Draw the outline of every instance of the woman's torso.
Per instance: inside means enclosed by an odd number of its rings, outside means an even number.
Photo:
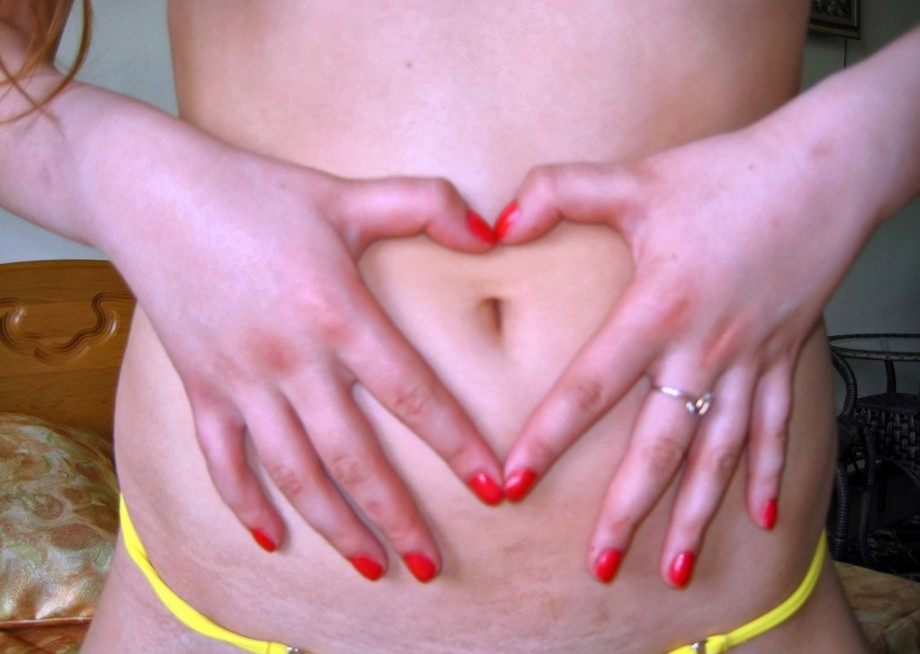
[[[443,575],[423,587],[395,563],[381,582],[368,584],[275,495],[290,530],[285,548],[270,556],[256,548],[213,491],[192,432],[189,410],[178,379],[141,312],[127,354],[117,418],[119,471],[134,521],[161,576],[191,604],[220,623],[246,635],[296,644],[316,652],[658,652],[738,625],[779,603],[798,584],[813,553],[826,505],[833,444],[828,365],[818,332],[801,359],[779,526],[771,534],[755,528],[744,510],[743,463],[704,544],[692,585],[685,592],[666,587],[657,574],[670,501],[667,495],[637,535],[615,584],[602,586],[585,573],[584,555],[602,496],[625,446],[641,387],[581,439],[522,504],[482,507],[431,452],[364,394],[359,394],[387,450],[414,492],[444,553]],[[185,119],[234,144],[343,176],[434,175],[450,178],[479,213],[494,217],[508,201],[529,168],[539,163],[621,160],[747,124],[788,99],[797,89],[807,3],[792,0],[770,4],[675,0],[655,3],[542,1],[307,2],[201,0],[171,4],[170,17],[180,110]],[[379,243],[360,262],[367,280],[387,311],[460,400],[500,457],[507,451],[527,417],[569,359],[602,320],[631,275],[628,251],[606,227],[564,226],[534,244],[478,256],[451,253],[421,238]],[[500,330],[483,309],[498,300],[503,315]]]

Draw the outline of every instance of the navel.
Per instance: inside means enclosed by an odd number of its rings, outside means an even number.
[[[490,297],[481,300],[478,306],[478,313],[482,325],[486,332],[493,335],[497,338],[501,338],[503,327],[504,300],[496,297]]]

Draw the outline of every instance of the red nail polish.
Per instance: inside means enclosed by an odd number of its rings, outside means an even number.
[[[535,472],[528,468],[512,472],[505,481],[504,487],[505,495],[510,501],[515,502],[522,500],[530,490],[534,483],[537,476]]]
[[[277,545],[271,537],[267,533],[260,529],[252,529],[250,532],[255,541],[266,551],[270,553],[276,551]]]
[[[762,527],[767,530],[772,530],[776,523],[778,506],[776,498],[769,500],[763,504],[761,517],[762,523]]]
[[[405,564],[416,579],[423,583],[429,582],[437,575],[437,569],[435,563],[430,559],[422,554],[410,553],[403,557]]]
[[[494,228],[494,232],[496,240],[501,240],[507,233],[518,217],[520,213],[519,207],[516,200],[510,203],[500,214]]]
[[[672,584],[680,588],[685,587],[689,582],[692,575],[695,558],[693,552],[681,552],[673,559],[668,572],[668,577]]]
[[[611,582],[615,576],[619,568],[622,557],[622,550],[607,549],[597,559],[595,565],[595,573],[598,579],[605,583]]]
[[[482,501],[487,504],[494,505],[501,503],[504,498],[504,494],[501,486],[494,481],[490,476],[485,473],[478,473],[469,480],[468,484]]]
[[[493,230],[485,220],[476,213],[471,210],[467,212],[467,224],[469,229],[480,239],[490,244],[494,244],[497,240],[496,235]]]
[[[376,581],[381,578],[383,571],[383,566],[369,557],[357,556],[348,559],[358,572],[370,581]]]

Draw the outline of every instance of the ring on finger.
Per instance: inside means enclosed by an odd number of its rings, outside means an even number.
[[[685,402],[685,407],[690,414],[695,417],[702,417],[709,411],[714,401],[712,391],[707,391],[698,397],[692,394],[674,387],[661,385],[653,385],[653,390],[681,400]]]

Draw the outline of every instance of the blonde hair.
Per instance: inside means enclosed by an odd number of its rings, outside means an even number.
[[[73,3],[65,0],[30,0],[27,11],[30,22],[30,38],[25,59],[17,71],[12,73],[0,59],[0,73],[6,78],[0,85],[10,85],[21,93],[31,104],[32,108],[8,120],[13,120],[39,109],[62,91],[75,76],[85,60],[88,53],[91,33],[92,11],[90,0],[81,0],[83,19],[82,30],[78,49],[73,61],[58,84],[41,98],[34,98],[22,88],[20,83],[42,63],[53,61]],[[1,5],[9,0],[0,0]]]

